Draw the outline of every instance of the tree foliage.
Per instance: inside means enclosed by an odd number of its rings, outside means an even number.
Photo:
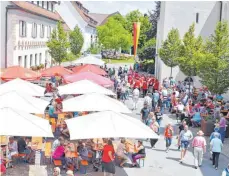
[[[132,36],[130,32],[124,28],[124,27],[118,20],[113,17],[112,17],[108,19],[107,23],[101,26],[98,26],[97,29],[99,41],[103,46],[106,49],[114,49],[117,51],[120,47],[125,50],[125,49],[128,50],[132,45]]]
[[[225,22],[219,22],[216,27],[214,35],[211,36],[207,41],[205,45],[205,57],[200,57],[199,62],[198,74],[202,80],[202,83],[207,86],[210,91],[217,94],[221,94],[226,92],[228,90],[229,86],[229,33],[228,24]]]
[[[169,33],[168,34],[167,38],[163,43],[161,49],[160,48],[159,53],[160,57],[165,64],[166,65],[170,67],[171,67],[171,75],[169,76],[172,76],[172,68],[178,65],[177,59],[180,57],[181,51],[180,52],[182,44],[180,38],[178,29],[171,29]]]
[[[151,28],[150,29],[147,33],[147,37],[148,39],[152,38],[156,38],[157,32],[157,22],[160,15],[160,10],[161,2],[159,1],[155,1],[155,5],[156,4],[155,10],[149,11],[149,19],[151,24]]]
[[[143,15],[139,10],[135,10],[133,11],[132,11],[126,15],[126,22],[125,27],[131,34],[133,31],[133,23],[136,22],[140,22],[141,24],[140,29],[139,42],[138,44],[139,48],[143,47],[145,42],[146,42],[147,38],[147,33],[151,28],[151,24],[149,20],[149,17],[147,15]]]
[[[190,76],[195,76],[197,72],[198,64],[198,59],[203,56],[203,41],[201,37],[195,37],[194,30],[195,32],[195,24],[192,24],[189,28],[188,32],[186,32],[183,38],[183,44],[181,47],[181,57],[180,57],[176,59],[182,72],[187,75]]]
[[[144,46],[138,50],[138,55],[141,60],[145,60],[144,59],[148,60],[153,59],[155,58],[155,54],[156,40],[155,38],[151,38],[153,39],[146,41],[148,42],[145,42]],[[154,64],[154,62],[151,63]]]
[[[69,35],[70,49],[72,53],[72,54],[77,55],[80,53],[84,43],[84,38],[79,27],[77,26],[76,26],[73,31],[71,31]]]
[[[54,29],[52,32],[51,37],[47,43],[47,47],[49,48],[49,52],[51,56],[55,61],[55,62],[59,63],[59,64],[65,60],[66,60],[67,56],[67,50],[69,47],[69,42],[67,40],[67,35],[65,31],[64,30],[62,23],[59,21],[57,24],[57,29]]]

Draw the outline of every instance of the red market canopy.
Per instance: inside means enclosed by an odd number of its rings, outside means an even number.
[[[105,76],[103,75],[107,75],[107,73],[102,69],[97,66],[93,65],[89,65],[89,64],[87,65],[79,66],[72,68],[72,71],[76,73],[86,72],[90,72],[100,75]]]
[[[6,68],[2,74],[0,75],[2,76],[0,76],[3,81],[9,81],[14,79],[19,78],[23,80],[32,81],[38,80],[40,77],[41,76],[40,73],[30,70],[32,69],[25,68],[18,66],[14,66]]]
[[[41,72],[41,76],[46,77],[57,76],[61,76],[68,75],[73,73],[72,71],[65,68],[61,66],[56,66],[49,68],[44,70],[44,71]]]
[[[99,85],[103,86],[104,87],[109,87],[113,86],[113,82],[109,79],[105,77],[101,76],[91,72],[84,72],[75,74],[69,75],[67,75],[63,77],[65,82],[68,83],[76,82],[79,81],[84,80],[88,80],[98,84]]]

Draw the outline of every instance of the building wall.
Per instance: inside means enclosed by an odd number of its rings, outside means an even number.
[[[195,36],[201,35],[204,39],[214,33],[214,30],[218,21],[220,20],[220,2],[210,1],[206,2],[200,1],[191,2],[178,1],[180,2],[168,1],[163,1],[161,7],[161,15],[159,21],[158,27],[159,37],[157,41],[157,51],[161,47],[162,41],[164,41],[167,37],[168,32],[173,28],[178,28],[180,33],[181,39],[188,30],[189,26],[193,23],[195,23]],[[160,59],[158,54],[156,60],[157,60],[156,67],[158,67],[156,75],[161,82],[163,78],[170,76],[170,68],[165,65]],[[179,67],[173,67],[173,77],[177,80],[184,80],[185,76],[179,69]],[[196,13],[199,13],[199,19],[198,23],[196,23]]]
[[[0,4],[0,17],[1,21],[0,19],[1,24],[0,33],[0,68],[4,68],[5,66],[5,44],[6,28],[6,6],[10,4],[8,1],[1,1]]]
[[[45,62],[46,58],[48,62],[48,67],[51,63],[51,58],[48,52],[48,47],[47,49],[46,43],[48,40],[48,29],[49,25],[53,30],[56,26],[57,22],[43,17],[22,11],[23,10],[10,9],[8,13],[8,27],[7,56],[8,62],[7,66],[18,65],[29,68],[31,66],[33,66],[41,64],[45,64]],[[20,37],[19,34],[19,21],[21,20],[26,22],[27,29],[27,33],[26,37]],[[32,26],[33,22],[37,24],[37,37],[35,38],[32,37]],[[40,35],[41,30],[40,28],[42,23],[45,27],[44,28],[44,36],[42,39]],[[19,57],[21,57],[21,63],[19,63]]]
[[[84,20],[73,6],[71,2],[69,1],[62,1],[60,5],[56,5],[56,9],[59,14],[69,27],[72,31],[76,25],[77,26],[81,29],[81,30],[84,37],[84,44],[82,50],[82,52],[86,51],[91,45],[91,35],[94,36],[96,35],[96,28],[90,27]]]

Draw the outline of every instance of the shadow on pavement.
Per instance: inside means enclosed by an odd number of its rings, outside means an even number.
[[[166,159],[173,160],[179,162],[180,158],[166,157]],[[189,164],[187,164],[183,162],[184,163],[179,163],[182,165],[187,167],[194,168],[194,166]]]

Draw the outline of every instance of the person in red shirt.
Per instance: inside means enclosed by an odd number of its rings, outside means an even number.
[[[103,169],[104,175],[107,175],[108,172],[110,175],[114,175],[115,174],[115,170],[114,157],[115,153],[112,141],[109,139],[107,143],[104,147],[103,149],[102,162]]]
[[[171,123],[169,122],[165,129],[164,135],[166,142],[166,152],[170,151],[169,150],[169,148],[172,142],[173,130]]]
[[[143,81],[142,90],[143,88],[143,96],[145,97],[147,93],[148,89],[148,83],[145,79],[145,81]]]
[[[133,78],[132,75],[128,75],[128,83],[130,83]]]
[[[141,84],[141,82],[137,79],[136,78],[134,85],[134,89],[137,88],[140,90]]]
[[[156,80],[154,86],[154,90],[158,90],[159,88],[159,82],[160,81]]]

